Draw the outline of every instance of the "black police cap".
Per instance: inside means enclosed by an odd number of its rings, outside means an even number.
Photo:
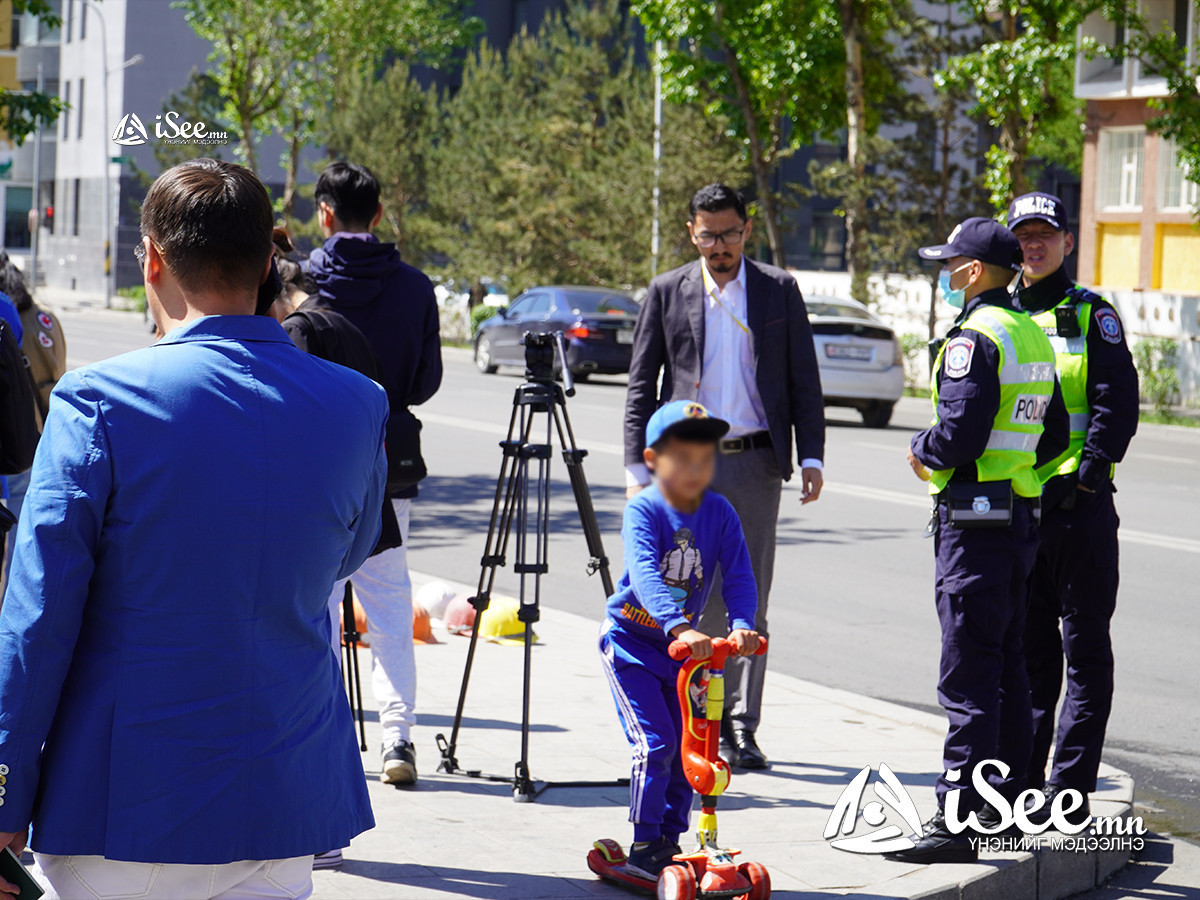
[[[994,220],[982,217],[973,217],[967,219],[955,228],[944,244],[919,248],[918,254],[924,259],[944,261],[954,257],[962,257],[1001,267],[1019,270],[1022,254],[1019,243],[1013,233]]]

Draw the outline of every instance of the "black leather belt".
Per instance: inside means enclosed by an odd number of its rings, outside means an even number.
[[[769,431],[761,431],[740,437],[722,440],[719,445],[720,452],[724,454],[734,454],[753,449],[764,449],[774,447]]]

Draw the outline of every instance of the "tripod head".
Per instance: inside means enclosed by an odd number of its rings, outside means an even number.
[[[561,372],[566,396],[571,397],[575,395],[575,387],[573,377],[567,359],[565,340],[562,331],[555,332],[526,332],[523,339],[526,363],[526,379],[531,383],[549,385],[554,383],[556,363]]]

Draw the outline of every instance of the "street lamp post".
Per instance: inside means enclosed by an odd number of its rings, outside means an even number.
[[[81,0],[82,5],[91,9],[99,24],[102,62],[102,123],[100,141],[103,163],[102,173],[104,186],[104,208],[103,212],[105,308],[110,308],[113,289],[113,269],[112,262],[113,228],[110,142],[108,133],[109,117],[109,89],[108,78],[110,74],[145,61],[142,54],[137,54],[110,71],[108,65],[106,28],[103,15],[95,0]]]

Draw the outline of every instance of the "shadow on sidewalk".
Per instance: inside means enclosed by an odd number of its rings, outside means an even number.
[[[476,718],[464,716],[461,727],[465,730],[477,728],[513,731],[521,731],[521,723],[517,721],[511,721],[492,719]],[[454,715],[440,714],[417,713],[417,724],[422,727],[436,727],[446,729],[452,728],[454,721]],[[530,723],[530,733],[537,732],[541,733],[554,732],[561,733],[569,730],[561,726],[542,723]]]
[[[1169,868],[1175,863],[1174,849],[1170,841],[1157,834],[1148,834],[1143,851],[1135,856],[1129,865],[1115,874],[1106,885],[1080,896],[1079,900],[1105,900],[1109,898],[1124,900],[1200,900],[1200,888],[1173,883],[1174,877]]]
[[[845,786],[860,771],[861,767],[850,767],[813,763],[780,761],[772,758],[770,769],[755,772],[754,775],[789,779],[812,783]],[[896,771],[895,774],[906,787],[913,786],[931,787],[935,785],[938,777],[937,773]],[[815,772],[793,773],[778,770],[788,767],[824,770],[830,774]],[[735,769],[735,775],[743,771]]]

